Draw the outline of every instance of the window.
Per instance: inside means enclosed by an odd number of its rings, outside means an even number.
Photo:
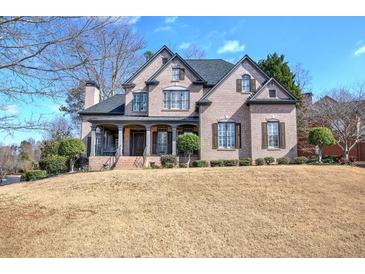
[[[269,97],[272,98],[276,98],[276,90],[269,90]]]
[[[268,141],[268,147],[271,148],[279,148],[279,123],[275,121],[276,122],[269,122],[267,123]]]
[[[169,58],[163,57],[162,59],[162,63],[163,65],[167,63],[168,59]]]
[[[137,92],[139,93],[134,93],[133,96],[132,111],[140,112],[144,112],[147,111],[147,93],[145,92]]]
[[[163,108],[165,109],[172,110],[170,109],[177,110],[188,110],[189,108],[189,91],[185,90],[181,90],[183,91],[164,91],[164,95]]]
[[[235,123],[227,122],[223,122],[225,123],[218,123],[218,147],[221,148],[235,148]]]
[[[247,92],[251,91],[251,83],[250,85],[251,80],[250,75],[246,74],[242,76],[242,90],[243,92]]]
[[[157,154],[167,154],[168,152],[168,133],[167,131],[163,129],[159,129],[157,133]]]
[[[172,76],[172,80],[180,80],[180,68],[173,68],[172,70],[173,74]]]

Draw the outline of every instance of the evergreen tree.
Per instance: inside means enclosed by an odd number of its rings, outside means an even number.
[[[285,55],[279,55],[276,53],[268,54],[267,58],[258,62],[259,65],[262,70],[271,77],[273,77],[277,80],[295,96],[296,98],[301,99],[301,91],[299,87],[295,81],[295,74],[291,70],[288,64],[285,60]]]

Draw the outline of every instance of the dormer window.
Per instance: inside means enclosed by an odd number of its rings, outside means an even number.
[[[276,94],[276,90],[272,89],[270,90],[269,91],[269,97],[272,98],[276,98],[277,97]]]
[[[172,80],[175,81],[184,80],[185,72],[186,71],[182,68],[173,68],[172,71]]]
[[[242,77],[242,91],[245,92],[250,92],[251,90],[251,79],[250,75],[246,74],[245,73]]]

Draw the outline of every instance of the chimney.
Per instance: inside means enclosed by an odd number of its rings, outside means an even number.
[[[100,102],[100,91],[98,85],[93,81],[87,81],[85,85],[85,98],[84,109],[88,108]]]
[[[312,101],[313,93],[311,92],[307,92],[302,94],[303,96],[303,100],[305,105],[308,106],[312,105]]]
[[[85,96],[84,109],[86,109],[100,102],[100,91],[98,85],[93,81],[87,81],[85,84]],[[90,149],[91,124],[86,120],[88,119],[83,117],[81,124],[81,138],[87,148],[87,156],[89,156]]]

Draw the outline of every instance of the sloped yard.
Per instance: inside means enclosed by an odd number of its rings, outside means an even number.
[[[365,257],[365,169],[342,166],[264,166],[252,167],[116,171],[68,175],[31,183],[0,187],[0,257],[6,257]]]

